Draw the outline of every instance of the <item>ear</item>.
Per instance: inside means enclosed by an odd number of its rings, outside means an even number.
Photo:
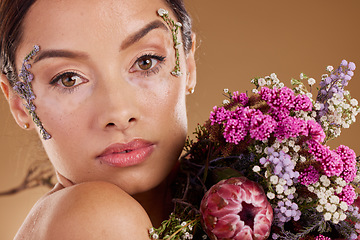
[[[34,127],[32,119],[28,112],[28,111],[24,105],[24,101],[21,98],[12,88],[5,74],[1,73],[0,78],[0,85],[6,99],[8,101],[10,110],[15,120],[20,127],[23,128],[25,124],[29,124],[31,129],[32,128]]]
[[[187,76],[186,83],[186,89],[189,90],[194,90],[196,85],[196,64],[195,59],[196,41],[196,35],[193,33],[191,37],[192,37],[192,45],[191,49],[187,55],[186,57],[187,69],[187,73],[186,71]],[[187,95],[188,94],[192,91],[187,91]]]

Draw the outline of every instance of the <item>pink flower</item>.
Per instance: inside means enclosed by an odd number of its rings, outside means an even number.
[[[251,117],[250,128],[250,137],[255,139],[258,140],[264,140],[270,137],[270,135],[274,130],[277,123],[272,117],[268,115],[264,115],[261,111],[257,110]]]
[[[259,240],[266,239],[270,233],[273,216],[273,210],[262,189],[259,185],[251,181],[244,177],[239,177],[223,180],[211,187],[202,200],[200,209],[202,216],[202,224],[207,233],[212,240],[223,240],[227,239],[232,240]]]

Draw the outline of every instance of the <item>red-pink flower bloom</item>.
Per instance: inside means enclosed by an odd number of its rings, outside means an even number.
[[[267,238],[270,233],[273,216],[273,211],[262,188],[256,183],[244,177],[239,177],[223,180],[211,187],[202,200],[200,209],[202,216],[202,224],[207,233],[212,240],[262,240]]]

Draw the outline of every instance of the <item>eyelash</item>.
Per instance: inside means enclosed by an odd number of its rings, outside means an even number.
[[[149,58],[157,60],[158,62],[157,64],[148,70],[138,70],[143,77],[148,77],[152,75],[152,74],[156,74],[159,73],[160,69],[162,68],[162,64],[165,62],[166,58],[165,56],[162,56],[154,54],[144,54],[138,58],[132,66],[131,69],[142,60],[146,58]]]
[[[50,84],[54,87],[58,87],[55,85],[61,85],[60,89],[66,93],[71,93],[75,91],[82,83],[87,82],[89,81],[80,75],[82,74],[80,74],[75,71],[67,71],[58,74],[54,77],[51,79]],[[66,77],[71,78],[76,77],[78,77],[83,81],[75,86],[67,87],[60,83],[61,80]]]

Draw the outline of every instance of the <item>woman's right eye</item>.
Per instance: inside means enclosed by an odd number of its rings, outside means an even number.
[[[57,75],[51,80],[50,84],[53,85],[57,84],[66,89],[72,89],[83,83],[88,82],[88,80],[84,78],[77,73],[73,72],[66,72]]]

